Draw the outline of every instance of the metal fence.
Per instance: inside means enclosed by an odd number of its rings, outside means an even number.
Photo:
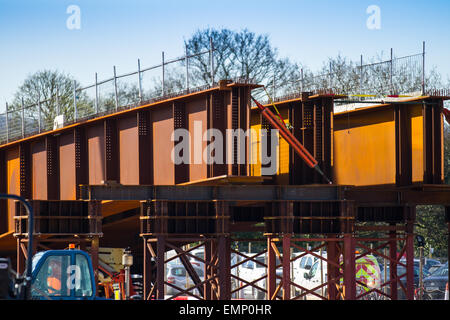
[[[425,42],[422,53],[401,57],[395,57],[392,48],[390,54],[390,59],[376,62],[364,63],[362,54],[359,62],[333,61],[329,63],[327,72],[321,73],[314,73],[301,69],[298,78],[281,82],[274,79],[266,85],[267,91],[271,94],[274,101],[280,101],[290,97],[297,96],[302,92],[327,92],[352,96],[356,96],[360,100],[386,96],[417,95],[426,94],[425,81]]]
[[[70,94],[57,94],[43,101],[38,97],[36,103],[25,106],[23,100],[20,106],[6,107],[6,112],[0,115],[0,144],[6,143],[73,123],[147,103],[159,101],[171,97],[206,89],[216,85],[214,71],[214,46],[210,40],[210,49],[199,53],[189,54],[187,48],[183,57],[167,60],[163,51],[161,58],[161,63],[147,68],[142,68],[138,58],[136,71],[119,75],[114,65],[111,78],[99,80],[96,72],[94,76],[94,83],[85,87],[78,87],[74,80]],[[283,83],[269,80],[266,87],[276,102],[290,97],[297,96],[303,92],[331,92],[357,96],[361,100],[379,96],[409,94],[425,94],[425,44],[422,53],[403,57],[395,58],[392,49],[390,60],[364,64],[362,55],[359,63],[352,62],[344,65],[330,63],[329,72],[320,74],[299,70],[299,78],[289,79]],[[206,74],[199,75],[191,70],[190,62],[191,58],[200,58],[201,62],[208,70]],[[255,90],[252,94],[260,100],[267,96],[262,88]],[[252,79],[245,79],[237,77],[237,81],[250,83]]]
[[[136,71],[119,75],[114,65],[111,78],[99,80],[96,72],[94,76],[94,84],[79,88],[74,80],[71,93],[59,94],[57,89],[55,95],[43,101],[39,96],[33,104],[25,105],[23,99],[20,105],[6,106],[6,111],[0,115],[0,144],[6,143],[39,133],[52,130],[76,122],[93,118],[118,111],[135,107],[147,103],[155,102],[175,96],[182,95],[214,87],[216,83],[214,73],[214,47],[210,41],[210,49],[190,55],[186,49],[184,56],[168,60],[163,51],[161,63],[150,67],[142,68],[138,58]],[[198,86],[190,71],[189,59],[205,56],[204,60],[209,61],[209,69],[207,77],[210,83]]]

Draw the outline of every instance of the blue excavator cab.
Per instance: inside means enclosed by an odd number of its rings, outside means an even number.
[[[42,300],[93,300],[98,299],[96,296],[96,290],[95,279],[91,260],[89,256],[85,251],[70,249],[68,250],[52,250],[40,252],[33,257],[32,264],[31,299]]]
[[[90,256],[86,252],[79,250],[75,250],[73,244],[69,245],[69,250],[51,250],[39,252],[33,256],[33,240],[33,236],[29,236],[26,269],[22,276],[11,271],[9,259],[0,258],[0,299],[10,299],[27,300],[31,299],[40,300],[92,300],[103,299],[96,296],[96,286],[94,272]],[[33,209],[27,200],[22,197],[17,195],[0,193],[0,199],[15,200],[20,201],[25,208],[28,216],[28,230],[34,230],[34,218]],[[32,261],[28,258],[32,256]]]

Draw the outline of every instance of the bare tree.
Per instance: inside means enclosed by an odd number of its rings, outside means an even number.
[[[165,78],[164,84],[164,88],[165,94],[171,94],[180,92],[185,89],[185,73],[178,69],[170,67],[171,66],[166,66]],[[162,81],[161,77],[153,77],[153,87],[145,93],[146,96],[154,98],[160,96],[162,96],[163,92]]]
[[[305,86],[311,90],[326,88],[332,88],[335,92],[343,94],[373,94],[378,95],[401,94],[413,93],[421,92],[422,86],[422,71],[421,56],[418,55],[399,59],[393,59],[392,64],[390,60],[383,60],[380,55],[371,59],[361,68],[360,64],[353,62],[345,57],[340,55],[328,59],[317,73],[309,73],[305,78]],[[426,74],[425,80],[426,88],[440,88],[443,84],[439,73],[434,66]]]
[[[275,78],[275,85],[280,87],[293,78],[299,77],[299,67],[286,59],[279,58],[277,50],[271,46],[268,35],[258,35],[246,29],[238,32],[227,29],[218,30],[209,28],[195,32],[192,37],[185,42],[189,54],[191,55],[206,51],[210,49],[210,38],[214,47],[214,72],[215,80],[224,79],[244,78],[267,86],[270,88],[273,84]],[[209,55],[199,55],[189,59],[189,64],[191,72],[189,81],[194,85],[201,85],[211,83],[211,67]]]
[[[139,102],[139,89],[137,85],[124,82],[117,80],[117,106],[121,107],[129,105],[133,105]],[[106,92],[99,94],[99,111],[113,111],[116,106],[116,93],[113,84],[110,84],[110,90],[106,90]]]
[[[41,118],[44,125],[49,126],[53,123],[54,118],[59,114],[63,114],[66,120],[73,120],[74,114],[74,86],[78,89],[81,85],[70,76],[57,71],[44,70],[34,73],[26,78],[16,92],[14,98],[13,102],[9,110],[17,113],[22,107],[22,102],[25,108],[24,113],[28,120],[32,119],[37,120],[39,112],[38,107],[39,101],[41,110]],[[80,113],[89,113],[88,110],[92,108],[92,104],[84,93],[77,91],[77,108]]]

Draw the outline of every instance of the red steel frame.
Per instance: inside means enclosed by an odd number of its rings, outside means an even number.
[[[235,275],[231,273],[232,278],[238,281],[238,285],[231,292],[232,295],[241,291],[247,287],[265,292],[266,290],[257,285],[258,282],[267,278],[267,273],[260,277],[251,281],[244,279],[239,275]],[[244,259],[231,266],[231,270],[238,267],[243,264],[249,261],[252,261],[267,268],[267,264],[259,262],[256,258],[262,255],[267,253],[266,249],[260,252],[255,253],[250,256],[244,254],[236,250],[231,249],[231,252],[236,254],[236,255],[244,258]]]
[[[201,300],[226,300],[230,299],[231,292],[230,273],[230,260],[226,255],[230,253],[229,238],[225,236],[211,237],[176,237],[159,236],[151,238],[144,238],[144,258],[147,263],[144,264],[144,297],[146,300],[155,299],[161,300],[166,298],[170,300],[176,299],[181,296],[189,296]],[[176,258],[181,260],[194,284],[194,285],[188,288],[180,288],[165,280],[165,265]],[[192,265],[190,258],[200,262],[204,265],[204,276],[203,281],[198,275]],[[164,294],[166,285],[174,288],[180,292],[168,297]],[[200,247],[204,247],[204,259],[194,255],[190,252]],[[164,252],[168,250],[176,250],[176,255],[166,260]],[[156,271],[153,275],[151,269],[152,265],[149,258],[153,258],[155,262]],[[182,248],[181,243],[195,245],[187,249]],[[154,276],[153,281],[149,281],[149,275]],[[200,295],[193,293],[196,288],[200,293]]]
[[[297,300],[312,296],[324,300],[344,300],[377,299],[384,297],[394,300],[398,299],[398,287],[403,290],[407,299],[414,300],[414,236],[413,229],[415,218],[415,208],[406,206],[402,209],[407,219],[389,225],[369,226],[356,224],[343,233],[320,236],[302,237],[292,233],[266,233],[262,239],[234,239],[227,233],[206,236],[174,234],[157,234],[144,237],[144,269],[152,265],[148,263],[150,257],[154,259],[157,272],[152,285],[148,282],[149,277],[144,276],[144,290],[146,298],[164,299],[165,285],[175,287],[165,280],[165,264],[176,258],[180,258],[188,271],[195,285],[187,289],[177,288],[180,292],[169,299],[174,299],[185,294],[198,299],[219,300],[228,300],[237,296],[240,291],[248,287],[265,292],[267,299]],[[295,282],[291,275],[291,264],[308,253],[327,264],[327,279],[314,288],[306,288]],[[374,254],[389,261],[390,278],[374,288],[367,288],[365,283],[356,278],[356,261],[370,254]],[[263,265],[266,269],[265,274],[253,280],[245,279],[233,271],[248,260]],[[267,241],[265,250],[247,255],[231,248],[231,243],[237,241]],[[189,257],[201,262],[205,265],[203,280],[199,279],[192,267]],[[379,231],[386,233],[386,237],[367,237],[359,233],[365,231]],[[202,246],[206,249],[204,259],[194,256],[191,251]],[[172,249],[178,254],[174,257],[165,261],[164,254],[157,254]],[[231,265],[231,253],[241,256],[243,260]],[[406,268],[406,273],[397,276],[397,265]],[[316,254],[319,249],[326,249],[327,258]],[[198,243],[185,251],[182,246],[189,243]],[[309,249],[297,243],[313,243],[314,245]],[[255,258],[266,255],[266,262],[262,263]],[[295,250],[301,254],[292,258],[291,249]],[[389,254],[379,251],[385,248],[389,248]],[[266,281],[266,288],[261,287],[260,281]],[[200,296],[191,292],[198,288]],[[382,289],[388,286],[390,290],[389,294]],[[292,289],[300,291],[300,294],[292,293]],[[406,254],[406,262],[400,259]],[[144,270],[145,276],[150,273]],[[376,242],[375,246],[368,244]]]
[[[365,251],[355,257],[358,259],[369,254],[376,254],[389,262],[389,280],[385,279],[379,288],[382,289],[387,285],[391,291],[388,295],[384,290],[372,289],[356,297],[357,299],[374,292],[389,299],[394,300],[398,300],[398,290],[399,286],[407,300],[414,300],[414,235],[412,231],[412,221],[406,224],[406,233],[400,235],[397,231],[404,231],[405,228],[393,226],[390,226],[387,237],[383,238],[356,238],[356,247]],[[406,273],[398,275],[395,271],[399,265],[406,269]],[[378,246],[372,248],[363,243],[368,242],[378,242]],[[389,252],[388,255],[379,250],[388,248]],[[406,255],[405,262],[400,261]],[[405,279],[406,285],[407,286],[400,280]],[[364,284],[357,282],[361,285]]]
[[[408,300],[414,300],[414,258],[413,254],[414,246],[412,232],[402,235],[396,232],[405,230],[404,226],[388,227],[389,237],[371,238],[358,237],[354,234],[345,234],[340,237],[330,236],[323,238],[297,238],[290,234],[284,234],[279,237],[271,235],[267,237],[267,249],[249,256],[234,250],[231,251],[245,258],[231,268],[235,268],[248,261],[253,261],[260,264],[255,258],[267,253],[267,263],[263,266],[267,268],[266,274],[256,279],[249,281],[234,275],[231,276],[244,284],[231,291],[235,293],[249,286],[266,293],[267,299],[298,300],[310,295],[323,300],[360,300],[372,298],[379,299],[384,297],[394,300],[398,299],[398,285],[403,290]],[[405,274],[398,275],[392,271],[390,280],[386,280],[377,288],[367,288],[366,284],[356,279],[356,261],[369,254],[375,254],[389,261],[390,270],[395,270],[397,266],[402,266],[407,270]],[[307,254],[310,254],[327,264],[327,278],[324,282],[313,288],[306,288],[291,280],[291,263],[301,258]],[[321,243],[309,249],[302,247],[294,242],[304,242]],[[297,257],[291,257],[290,252],[291,247],[301,252]],[[327,250],[327,257],[320,256],[316,252],[322,248]],[[256,284],[262,280],[267,280],[266,290]],[[291,295],[291,288],[299,289],[301,294]],[[371,248],[367,242],[379,242],[378,246]],[[383,291],[384,286],[390,286],[390,295]],[[389,247],[389,256],[379,250]],[[406,263],[401,261],[402,255],[406,253]],[[282,252],[289,252],[289,256],[279,252],[281,242]],[[276,274],[277,268],[282,270],[282,276]],[[400,280],[406,278],[406,287]],[[406,229],[411,229],[412,224],[408,223]],[[276,264],[276,257],[278,257],[280,264]],[[317,293],[320,289],[324,294]]]

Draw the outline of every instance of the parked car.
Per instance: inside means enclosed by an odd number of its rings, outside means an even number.
[[[406,268],[400,265],[397,265],[397,276],[403,276],[399,280],[403,285],[406,289],[407,282],[406,273]],[[414,267],[414,289],[417,289],[419,287],[420,275],[420,270],[419,266],[415,264]],[[396,298],[400,300],[406,299],[406,295],[404,291],[398,283],[397,289],[398,293]],[[386,271],[387,276],[385,281],[384,276],[384,269],[381,273],[381,282],[384,283],[388,282],[390,279],[390,268],[391,267],[387,266]],[[423,278],[429,276],[429,272],[424,269],[423,272]],[[386,285],[385,288],[387,294],[390,295],[390,285]]]
[[[430,275],[431,273],[430,268],[431,268],[436,265],[441,265],[440,261],[433,259],[429,258],[425,258],[424,264],[424,268]]]
[[[305,287],[305,281],[309,281],[309,279],[306,279],[304,275],[309,273],[312,267],[316,261],[318,262],[319,274],[321,271],[320,266],[321,266],[319,258],[311,254],[307,254],[302,257],[296,260],[293,267],[293,282],[300,286]],[[327,254],[324,250],[322,255],[326,260]],[[324,265],[328,262],[322,260],[322,265]],[[319,251],[315,252],[315,254],[320,255]],[[325,278],[326,271],[324,271],[324,276]],[[298,291],[297,287],[295,290]]]
[[[203,261],[205,260],[204,247],[200,247],[191,251],[190,250],[190,254],[198,258],[191,257],[190,255],[190,263],[194,266],[198,267],[204,270],[205,266],[204,262]],[[239,267],[233,267],[233,266],[238,264],[239,262],[243,260],[243,259],[240,255],[233,253],[231,253],[231,273],[235,276],[239,277]],[[238,281],[235,277],[231,277],[231,290],[234,291],[238,286]],[[231,298],[237,298],[239,297],[237,293],[233,293]]]
[[[255,280],[265,276],[267,271],[266,264],[266,256],[258,256],[254,259],[259,262],[257,262],[250,260],[242,264],[239,270],[239,277],[243,279],[248,282],[251,282]],[[248,286],[243,289],[244,296],[250,296],[255,299],[264,299],[265,296],[265,292],[256,288],[252,286]],[[265,287],[266,278],[261,279],[254,284],[261,288]],[[245,284],[243,281],[239,286],[244,286]],[[245,254],[248,256],[253,256],[250,254]]]
[[[183,289],[187,289],[194,286],[194,284],[191,278],[187,272],[184,266],[180,264],[168,264],[166,271],[167,278],[167,282],[181,289],[181,290],[178,289],[166,284],[165,289],[166,293],[170,295],[175,295],[181,292]],[[194,269],[202,282],[204,279],[204,274],[203,269],[198,267],[194,266]],[[197,288],[190,291],[198,296],[199,292]]]
[[[199,259],[197,259],[193,257],[189,257],[190,262],[194,265],[201,268],[204,268],[204,262],[203,264],[204,258],[204,248],[202,247],[200,248],[198,248],[191,251],[189,253],[199,258]],[[199,260],[200,258],[202,260]]]
[[[306,254],[306,255],[299,259],[298,265],[298,269],[299,271],[303,271],[310,270],[313,264],[318,258],[310,254]]]
[[[438,260],[429,258],[424,258],[424,262],[423,269],[425,271],[429,274],[432,273],[428,270],[434,265],[439,265],[440,263]],[[416,258],[414,260],[414,266],[418,268],[420,268],[420,259]],[[406,260],[407,259],[403,258],[399,261],[402,263],[406,264]]]
[[[176,265],[181,264],[181,260],[178,257],[174,259],[172,259],[176,254],[175,250],[171,250],[166,252],[166,256],[165,259],[170,259],[170,261],[166,263],[169,265]]]
[[[237,278],[240,278],[240,273],[239,275],[240,269],[240,265],[238,265],[244,258],[241,256],[237,254],[233,253],[231,253],[231,258],[230,262],[231,266],[231,274],[235,276],[236,277],[231,277],[231,289],[234,293],[232,294],[232,298],[242,298],[241,294],[241,290],[235,291],[239,286],[239,282]]]
[[[276,279],[275,284],[276,282],[276,287],[280,284],[283,274],[283,270],[281,267],[276,269]],[[254,299],[264,299],[266,293],[256,289],[257,293],[255,297],[254,295]],[[262,287],[266,290],[267,290],[267,280],[262,283]],[[277,292],[277,297],[281,299],[282,297],[282,292],[280,289],[278,293]],[[279,264],[279,261],[277,257],[277,264]]]
[[[423,300],[440,300],[444,299],[445,293],[446,285],[448,281],[448,262],[443,265],[429,276],[423,280],[424,286],[424,291]]]
[[[443,266],[444,265],[446,264],[434,264],[436,265],[432,265],[428,270],[430,276],[437,270]]]

